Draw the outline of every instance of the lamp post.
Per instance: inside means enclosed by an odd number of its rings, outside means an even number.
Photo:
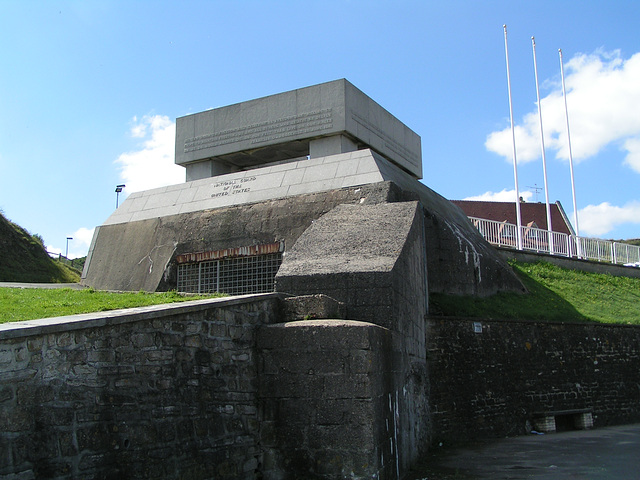
[[[127,186],[123,184],[120,185],[117,185],[115,191],[117,195],[116,198],[116,209],[118,208],[119,202],[119,193],[122,192],[123,188],[124,188]]]
[[[69,240],[71,240],[74,238],[72,237],[66,237],[66,253],[65,258],[69,259],[68,258],[68,252]]]

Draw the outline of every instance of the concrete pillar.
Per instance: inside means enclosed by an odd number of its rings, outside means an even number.
[[[309,152],[310,158],[316,158],[343,153],[345,153],[358,150],[357,144],[347,137],[343,135],[334,135],[332,136],[319,138],[309,142]]]

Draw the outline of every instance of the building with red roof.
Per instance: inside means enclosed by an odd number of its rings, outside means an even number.
[[[475,201],[468,200],[451,200],[454,204],[461,208],[468,217],[472,217],[500,222],[504,222],[517,225],[516,207],[514,202]],[[543,230],[548,230],[547,223],[547,219],[546,204],[537,202],[521,202],[520,205],[522,226],[537,228]],[[559,201],[553,204],[550,204],[552,231],[569,235],[575,235],[575,232],[560,202]]]

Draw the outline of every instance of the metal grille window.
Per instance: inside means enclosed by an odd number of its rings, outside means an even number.
[[[282,253],[284,249],[284,243],[280,243],[235,249],[228,249],[212,252],[203,252],[196,254],[187,254],[178,256],[177,289],[182,292],[193,293],[208,293],[219,292],[234,295],[270,292],[274,290],[274,279],[282,261]]]

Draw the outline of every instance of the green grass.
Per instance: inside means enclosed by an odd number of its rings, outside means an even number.
[[[582,272],[564,269],[548,263],[541,262],[532,264],[520,263],[512,263],[512,266],[528,290],[529,294],[502,293],[486,298],[463,297],[437,294],[431,295],[430,306],[432,314],[438,315],[495,319],[516,319],[542,321],[591,322],[640,325],[640,279]]]
[[[80,271],[53,259],[47,254],[42,237],[37,234],[33,235],[18,225],[8,220],[0,210],[0,281],[11,282],[52,283],[77,283],[80,279]]]
[[[224,295],[194,296],[184,296],[175,292],[153,293],[140,292],[136,293],[120,293],[97,291],[90,289],[83,290],[61,289],[0,288],[0,323],[10,322],[85,313],[170,303],[206,298],[210,298]]]

